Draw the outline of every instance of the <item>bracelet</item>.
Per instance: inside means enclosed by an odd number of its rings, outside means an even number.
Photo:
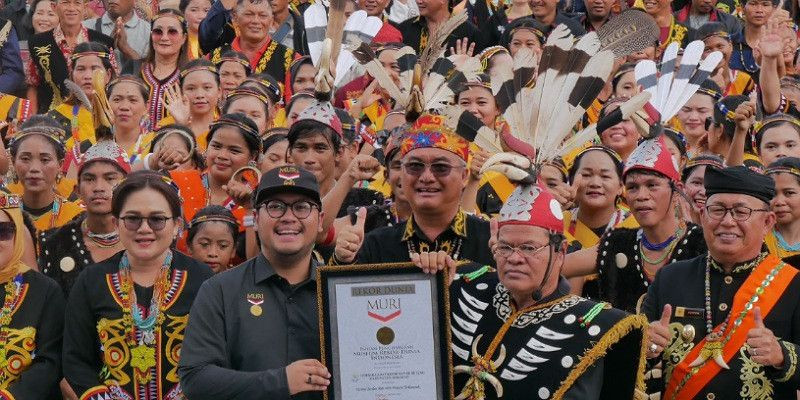
[[[149,163],[150,159],[153,154],[154,153],[148,153],[144,158],[143,163],[144,161],[144,170],[151,170]]]
[[[321,245],[325,246],[329,246],[334,242],[335,238],[335,227],[331,226],[328,231],[326,238]]]
[[[255,226],[254,217],[253,215],[247,215],[243,217],[243,224],[245,228],[247,228]]]

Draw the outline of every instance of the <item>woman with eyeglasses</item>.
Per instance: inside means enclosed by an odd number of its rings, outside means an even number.
[[[171,244],[179,234],[182,226],[181,196],[169,179],[155,172],[141,171],[132,174],[114,190],[111,212],[115,219],[124,250],[102,262],[88,267],[79,277],[73,288],[68,302],[64,334],[64,376],[80,398],[120,398],[141,400],[183,397],[176,372],[189,311],[200,286],[212,273],[207,266],[171,248]]]
[[[167,109],[172,114],[161,120],[160,125],[176,123],[187,126],[192,130],[200,150],[205,151],[207,144],[207,136],[210,126],[216,119],[218,115],[217,106],[220,94],[220,78],[216,67],[209,61],[205,59],[195,59],[181,67],[179,85],[172,85],[166,92]]]
[[[776,214],[776,222],[774,228],[765,238],[765,242],[770,252],[780,258],[785,258],[800,255],[800,158],[792,157],[784,157],[777,160],[768,166],[765,173],[773,179],[775,183],[776,194],[771,203],[771,210]]]
[[[83,211],[76,202],[67,200],[59,189],[63,179],[61,167],[66,155],[66,150],[63,143],[66,135],[61,125],[50,117],[43,115],[35,115],[22,124],[10,144],[10,152],[13,169],[13,183],[7,186],[11,191],[22,196],[21,208],[30,215],[39,232],[62,226]]]
[[[180,188],[183,195],[183,212],[187,219],[192,219],[197,211],[209,205],[220,205],[232,211],[240,225],[240,230],[252,231],[252,227],[245,223],[244,218],[252,207],[250,199],[253,190],[257,187],[260,171],[256,168],[261,152],[261,141],[256,124],[243,114],[225,114],[212,124],[208,137],[209,145],[205,154],[206,166],[205,170],[190,169],[169,171],[171,176]],[[178,245],[178,249],[186,249],[183,237]]]
[[[44,399],[61,398],[58,384],[61,376],[61,352],[64,306],[64,297],[57,284],[51,279],[34,270],[25,261],[25,247],[31,244],[24,238],[30,234],[23,220],[19,196],[0,191],[0,282],[4,299],[0,319],[0,344],[3,350],[0,356],[0,399]]]
[[[179,11],[167,8],[158,12],[152,21],[151,36],[148,53],[141,71],[142,78],[149,89],[148,103],[147,108],[149,116],[149,129],[153,129],[158,126],[161,119],[167,116],[168,112],[165,106],[166,91],[179,81],[179,68],[189,60],[188,53],[187,27],[184,17]]]

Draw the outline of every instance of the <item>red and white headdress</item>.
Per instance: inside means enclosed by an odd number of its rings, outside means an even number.
[[[519,185],[512,193],[506,201],[500,211],[499,226],[508,225],[526,225],[540,227],[558,233],[563,233],[563,212],[559,203],[550,193],[549,191],[538,184],[533,185]]]

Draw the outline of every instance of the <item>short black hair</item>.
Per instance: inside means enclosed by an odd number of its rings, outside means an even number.
[[[296,121],[290,128],[287,137],[290,149],[293,147],[297,140],[316,135],[321,135],[327,139],[330,142],[335,153],[339,153],[342,146],[342,139],[340,135],[335,132],[332,128],[316,120],[305,119]]]
[[[112,53],[109,47],[101,43],[95,42],[84,42],[76,45],[72,54],[73,56],[78,55],[84,53],[92,53],[99,52],[109,54],[109,57]],[[100,57],[101,62],[103,66],[109,73],[109,76],[112,80],[116,75],[116,71],[111,63],[111,60],[108,58]],[[70,77],[72,72],[73,70],[70,71]]]
[[[208,133],[206,141],[210,144],[214,135],[221,127],[225,126],[234,127],[245,141],[252,158],[257,158],[260,153],[259,151],[261,147],[260,137],[249,134],[240,127],[235,125],[220,123],[215,123]],[[255,133],[259,133],[258,128],[254,121],[242,113],[233,113],[231,114],[224,114],[222,117],[226,119],[241,123],[251,129]]]
[[[574,160],[568,172],[568,182],[572,184],[579,168],[580,168],[580,164],[584,156],[590,152],[596,151],[606,155],[611,160],[614,165],[614,169],[621,183],[624,165],[621,161],[613,156],[616,152],[606,146],[593,146],[593,147],[581,152]]]
[[[713,114],[714,123],[718,126],[722,126],[724,135],[729,139],[733,139],[736,127],[736,121],[727,117],[726,115],[728,111],[734,112],[739,105],[748,101],[749,97],[742,95],[732,95],[724,97],[718,101],[714,108],[714,116]]]
[[[178,9],[181,13],[185,14],[189,4],[192,0],[180,0]],[[211,0],[205,0],[210,4],[208,5],[212,5],[213,1]]]
[[[204,58],[192,60],[185,64],[180,69],[181,73],[179,77],[180,85],[183,86],[185,78],[184,72],[194,68],[201,67],[209,67],[208,72],[212,74],[218,86],[220,84],[220,80],[218,72],[213,72],[216,71],[216,66],[210,61]]]
[[[708,21],[701,26],[697,31],[696,37],[701,40],[705,40],[707,38],[713,36],[722,37],[719,32],[725,32],[729,36],[723,37],[729,42],[731,42],[731,32],[726,27],[723,23],[714,21]]]
[[[200,217],[205,217],[216,216],[228,218],[235,221],[236,219],[230,210],[220,205],[209,205],[197,211],[192,220],[193,222]],[[187,245],[190,245],[194,238],[200,230],[200,227],[206,222],[201,222],[199,223],[190,223],[187,235]],[[234,243],[236,242],[238,234],[238,224],[231,223],[217,220],[212,220],[215,222],[224,222],[229,229]]]
[[[167,131],[174,130],[179,130],[187,134],[185,135],[178,135],[185,144],[188,150],[194,150],[191,158],[198,170],[205,170],[205,164],[203,156],[198,150],[196,140],[192,130],[187,126],[179,124],[168,124],[158,129],[155,133],[150,145],[149,153],[153,154],[158,143],[169,135],[162,134]]]
[[[110,99],[111,93],[116,85],[125,81],[134,81],[138,83],[137,87],[145,102],[149,101],[149,92],[146,87],[144,81],[140,78],[131,74],[122,74],[116,79],[123,79],[121,80],[111,80],[106,88],[107,95]]]
[[[114,189],[111,204],[111,212],[113,216],[118,218],[127,200],[132,194],[148,188],[157,191],[164,197],[168,204],[174,219],[182,217],[181,199],[177,189],[168,183],[165,175],[158,172],[144,170],[131,173]]]
[[[763,139],[764,133],[769,129],[782,126],[791,126],[797,133],[800,137],[800,121],[791,115],[779,113],[777,114],[773,114],[763,120],[760,128],[754,133],[755,137],[756,150],[759,150]]]

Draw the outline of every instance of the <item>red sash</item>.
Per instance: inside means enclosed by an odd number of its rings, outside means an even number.
[[[723,358],[727,363],[737,354],[746,341],[748,332],[754,327],[754,319],[751,311],[746,314],[739,327],[735,327],[734,322],[769,273],[783,262],[771,253],[755,268],[736,294],[729,314],[727,328],[722,337],[726,337],[730,330],[734,330],[723,349]],[[723,369],[711,359],[698,368],[693,368],[689,366],[698,356],[706,343],[706,339],[702,339],[685,357],[674,369],[664,394],[664,399],[692,399]],[[762,317],[766,317],[798,272],[796,269],[784,264],[753,305],[761,308]],[[677,387],[693,369],[698,369],[682,387]]]

